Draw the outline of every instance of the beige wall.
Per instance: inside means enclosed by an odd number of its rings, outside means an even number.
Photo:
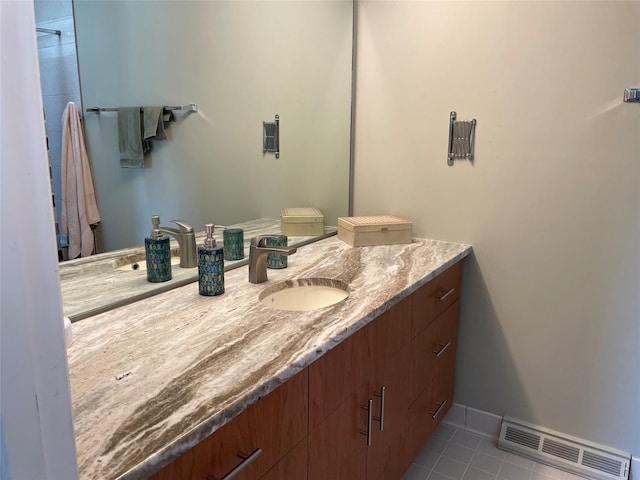
[[[355,155],[354,214],[392,213],[414,220],[416,235],[473,244],[475,255],[466,263],[455,401],[483,410],[512,416],[640,455],[640,219],[640,104],[622,103],[623,88],[640,85],[640,2],[439,2],[363,1],[359,3]],[[459,120],[478,119],[475,163],[459,159],[452,168],[446,165],[449,111],[457,111]]]
[[[162,2],[135,1],[115,2],[76,0],[75,7],[79,65],[84,106],[168,105],[198,103],[199,113],[182,116],[168,129],[169,141],[157,142],[144,169],[122,169],[119,165],[116,113],[85,114],[86,131],[102,219],[103,247],[108,250],[141,243],[150,230],[150,216],[159,213],[164,225],[176,217],[192,223],[197,230],[204,230],[204,223],[228,224],[261,217],[279,218],[281,207],[310,206],[321,208],[328,224],[335,225],[337,216],[347,214],[351,97],[352,7],[351,0],[294,2],[286,1],[200,1]],[[275,114],[281,115],[280,158],[262,152],[262,121],[273,121]]]

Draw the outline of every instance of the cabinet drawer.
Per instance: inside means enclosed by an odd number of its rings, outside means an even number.
[[[425,328],[440,314],[445,310],[459,298],[461,285],[461,280],[462,262],[458,262],[446,270],[416,291],[411,297],[413,302],[413,333],[416,335]]]
[[[436,388],[424,390],[410,408],[408,413],[409,423],[409,428],[407,434],[409,438],[409,444],[413,446],[411,453],[414,458],[419,452],[422,447],[429,439],[439,424],[446,415],[453,403],[453,385],[454,379],[452,375],[450,378],[442,378],[440,383]]]
[[[414,339],[412,352],[411,365],[413,383],[412,400],[417,398],[425,389],[436,388],[440,377],[449,372],[452,378],[454,373],[451,365],[455,365],[455,356],[457,344],[457,337],[459,310],[459,301],[456,301]]]
[[[242,463],[246,463],[246,468],[234,478],[248,480],[260,478],[264,474],[281,458],[307,435],[308,403],[308,372],[306,368],[249,408],[163,469],[151,478],[155,480],[205,480],[208,475],[217,478],[222,478]],[[262,451],[253,460],[240,458],[244,456],[250,456],[259,449]]]

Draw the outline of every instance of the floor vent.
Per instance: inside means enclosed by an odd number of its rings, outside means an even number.
[[[505,416],[503,420],[498,444],[499,448],[566,471],[595,480],[628,480],[630,467],[631,457],[629,453],[600,445]]]

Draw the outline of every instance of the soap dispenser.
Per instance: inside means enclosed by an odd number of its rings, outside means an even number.
[[[171,280],[172,276],[171,267],[171,257],[170,240],[168,235],[162,233],[160,229],[160,217],[155,214],[152,218],[153,228],[149,237],[145,238],[145,252],[147,267],[147,280],[153,283],[157,283]]]
[[[212,296],[220,295],[224,293],[224,256],[223,247],[218,247],[213,236],[214,228],[214,224],[205,224],[205,231],[206,235],[203,245],[198,247],[199,295]]]

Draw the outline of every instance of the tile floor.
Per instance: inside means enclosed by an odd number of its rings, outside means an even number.
[[[496,440],[450,425],[442,423],[417,457],[415,461],[402,480],[583,480],[583,478],[498,449]]]

